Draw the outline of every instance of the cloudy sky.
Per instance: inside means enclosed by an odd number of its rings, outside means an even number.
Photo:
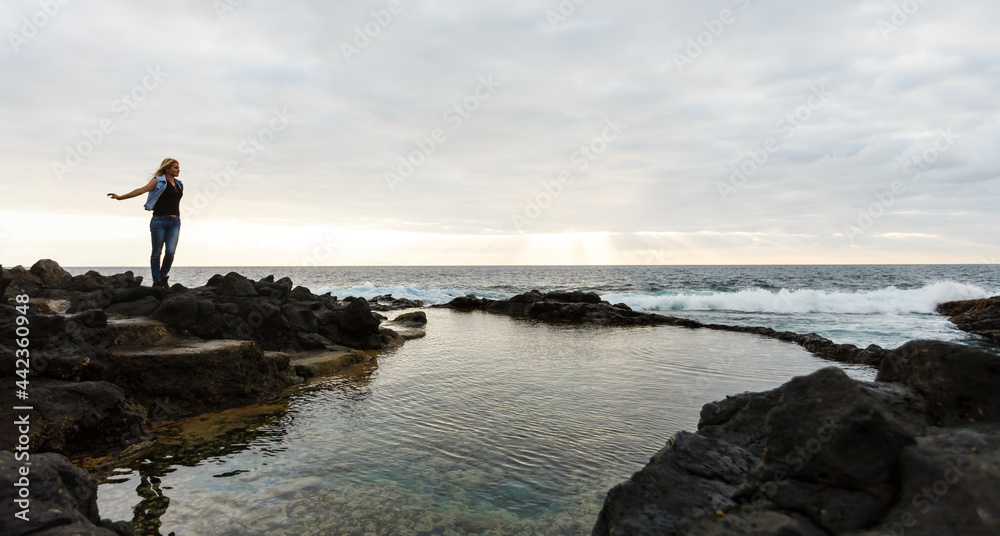
[[[115,202],[104,195],[142,187],[165,156],[179,159],[185,188],[177,265],[748,264],[1000,262],[1000,33],[997,1],[885,0],[635,0],[335,1],[191,0],[149,1],[3,0],[0,4],[0,70],[0,263],[9,266],[51,257],[66,266],[146,266],[150,246],[144,198]]]

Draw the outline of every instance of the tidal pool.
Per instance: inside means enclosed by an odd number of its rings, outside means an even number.
[[[155,449],[115,474],[98,489],[101,517],[134,521],[138,534],[215,535],[443,535],[488,534],[589,535],[608,490],[640,469],[676,430],[696,430],[701,405],[739,392],[766,390],[834,363],[818,359],[796,345],[752,335],[671,327],[614,328],[552,325],[487,314],[428,309],[427,336],[380,355],[377,361],[299,386],[274,403],[194,418],[160,428]],[[872,369],[839,365],[857,379],[873,380]]]

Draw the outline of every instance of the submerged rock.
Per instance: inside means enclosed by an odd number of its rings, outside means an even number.
[[[704,406],[697,434],[680,432],[639,473],[610,491],[593,530],[595,536],[847,535],[858,536],[963,534],[972,536],[1000,534],[1000,426],[986,408],[981,422],[962,420],[970,404],[994,409],[1000,401],[995,375],[1000,369],[1000,356],[948,343],[917,341],[905,346],[884,362],[879,380],[898,379],[903,383],[853,381],[838,369],[829,368],[792,380],[773,392],[743,394]],[[981,388],[992,381],[993,391]]]

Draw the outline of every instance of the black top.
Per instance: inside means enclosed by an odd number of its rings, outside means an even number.
[[[183,193],[173,186],[168,182],[164,190],[161,194],[154,206],[153,215],[158,216],[174,215],[179,216],[179,203]]]

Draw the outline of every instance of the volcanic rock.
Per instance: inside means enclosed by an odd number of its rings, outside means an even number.
[[[680,432],[639,473],[610,491],[593,531],[594,536],[846,535],[858,536],[963,534],[975,536],[1000,533],[1000,426],[992,413],[1000,399],[1000,390],[983,388],[993,381],[999,356],[953,344],[918,340],[894,352],[884,363],[877,383],[853,381],[838,369],[828,368],[790,381],[777,390],[761,393],[746,393],[704,406],[697,434]],[[984,409],[980,421],[963,420],[972,407]]]
[[[100,518],[97,502],[97,483],[84,471],[75,467],[62,455],[49,453],[31,454],[29,460],[18,460],[12,452],[0,452],[0,533],[9,536],[47,535],[112,536],[132,536],[134,532],[130,524],[122,521],[116,522]],[[16,483],[24,476],[30,483],[30,508],[25,511],[24,518],[15,517],[22,509],[18,502],[18,490],[26,488]],[[19,472],[25,468],[29,471],[27,476]]]
[[[947,316],[961,330],[981,336],[996,345],[1000,345],[1000,295],[985,299],[947,302],[938,305],[937,310],[940,314]]]

